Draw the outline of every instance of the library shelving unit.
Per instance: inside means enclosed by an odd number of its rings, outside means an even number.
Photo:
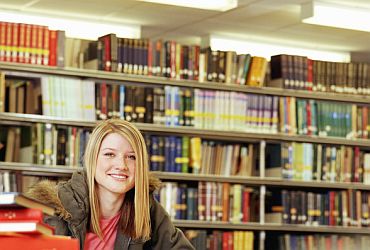
[[[186,182],[193,183],[202,182],[217,182],[235,184],[252,187],[258,191],[259,199],[259,210],[258,221],[242,223],[236,223],[216,221],[181,220],[173,220],[178,227],[187,229],[224,230],[250,230],[258,233],[259,237],[256,244],[259,249],[264,249],[266,236],[269,232],[288,233],[315,233],[347,235],[370,235],[370,231],[366,227],[344,226],[321,226],[270,223],[265,221],[266,201],[266,193],[268,189],[279,188],[313,190],[351,190],[370,191],[370,185],[359,183],[343,182],[286,180],[281,178],[271,177],[266,177],[265,149],[267,143],[291,142],[325,144],[337,146],[356,146],[370,150],[370,140],[364,139],[348,139],[342,138],[298,135],[241,132],[218,130],[210,130],[181,126],[167,126],[154,124],[136,123],[135,125],[143,132],[153,133],[161,135],[194,136],[213,140],[245,143],[245,142],[257,144],[259,157],[258,166],[254,166],[258,171],[258,175],[249,177],[237,176],[228,176],[182,173],[154,172],[163,181]],[[111,72],[65,68],[49,67],[12,63],[0,62],[0,72],[11,72],[15,75],[20,72],[24,75],[28,73],[43,75],[49,75],[65,77],[74,77],[91,80],[97,82],[102,81],[127,85],[154,86],[158,87],[171,86],[248,93],[265,95],[295,97],[299,98],[361,104],[370,104],[370,96],[313,92],[301,90],[292,90],[264,87],[259,88],[254,87],[231,85],[183,80],[172,80],[160,77],[137,76]],[[0,125],[15,126],[29,126],[34,123],[47,123],[59,125],[80,127],[90,129],[94,126],[96,122],[91,122],[51,117],[39,115],[12,113],[0,113]],[[0,170],[45,176],[67,176],[81,167],[70,167],[58,165],[52,166],[36,164],[9,162],[0,162]]]

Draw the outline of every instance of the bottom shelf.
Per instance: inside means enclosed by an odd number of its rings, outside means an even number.
[[[231,249],[238,250],[282,250],[301,249],[314,250],[351,249],[362,250],[369,249],[370,241],[370,236],[366,235],[355,235],[321,234],[309,234],[301,233],[287,234],[279,232],[259,232],[236,230],[221,230],[191,229],[183,229],[184,234],[190,241],[196,249],[205,250]]]

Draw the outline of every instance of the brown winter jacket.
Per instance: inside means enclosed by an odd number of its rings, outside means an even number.
[[[88,189],[84,172],[75,172],[69,181],[54,185],[47,181],[38,182],[26,195],[53,206],[56,208],[56,216],[49,216],[45,218],[45,222],[55,228],[55,234],[62,235],[67,235],[79,239],[80,245],[80,249],[83,249],[85,238],[89,224],[89,208]],[[133,240],[118,231],[114,249],[125,249],[129,250],[150,249],[154,249],[158,250],[163,249],[194,249],[182,232],[173,225],[168,215],[159,203],[151,195],[150,208],[152,233],[151,238],[147,241]],[[151,177],[150,186],[151,193],[158,187],[159,181]]]

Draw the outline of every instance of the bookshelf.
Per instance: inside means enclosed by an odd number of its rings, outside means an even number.
[[[215,182],[235,184],[240,184],[247,187],[251,187],[259,193],[259,217],[257,222],[234,223],[215,221],[173,220],[177,226],[186,229],[229,230],[248,230],[257,232],[259,236],[259,248],[263,249],[266,235],[270,232],[291,233],[313,233],[336,234],[366,235],[370,234],[366,227],[321,226],[313,226],[269,223],[265,222],[266,190],[278,188],[325,190],[357,190],[370,191],[370,185],[362,183],[353,183],[345,182],[286,180],[281,178],[265,177],[265,148],[267,143],[293,142],[358,147],[370,149],[370,141],[366,139],[349,139],[334,137],[325,137],[310,135],[293,135],[281,133],[268,133],[238,132],[223,130],[214,130],[180,126],[167,126],[155,124],[136,123],[137,127],[144,133],[166,136],[171,135],[179,136],[200,137],[206,139],[239,143],[253,143],[259,150],[258,155],[259,159],[258,166],[254,166],[259,173],[255,176],[244,177],[240,176],[228,176],[182,173],[175,173],[155,172],[157,176],[164,181],[187,182],[191,183],[206,182]],[[0,62],[0,71],[14,75],[19,73],[23,76],[29,74],[46,75],[81,78],[94,81],[99,84],[103,81],[107,83],[144,86],[148,87],[157,86],[161,87],[172,86],[220,91],[233,91],[242,93],[288,97],[339,102],[345,103],[370,104],[370,96],[332,93],[310,92],[302,90],[281,89],[268,87],[256,87],[229,85],[218,83],[201,83],[197,81],[185,80],[175,80],[159,77],[126,75],[120,73],[81,69],[48,67],[42,66]],[[90,129],[94,126],[96,122],[91,122],[40,115],[11,113],[0,113],[0,125],[15,126],[30,126],[36,123],[46,123]],[[47,166],[42,164],[32,164],[8,162],[0,162],[0,170],[19,172],[25,175],[36,175],[56,177],[60,176],[65,177],[80,167],[69,167],[58,165]]]

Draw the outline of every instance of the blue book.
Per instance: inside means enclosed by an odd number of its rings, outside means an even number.
[[[175,172],[182,172],[182,164],[183,160],[182,149],[182,137],[175,137],[175,168]]]

